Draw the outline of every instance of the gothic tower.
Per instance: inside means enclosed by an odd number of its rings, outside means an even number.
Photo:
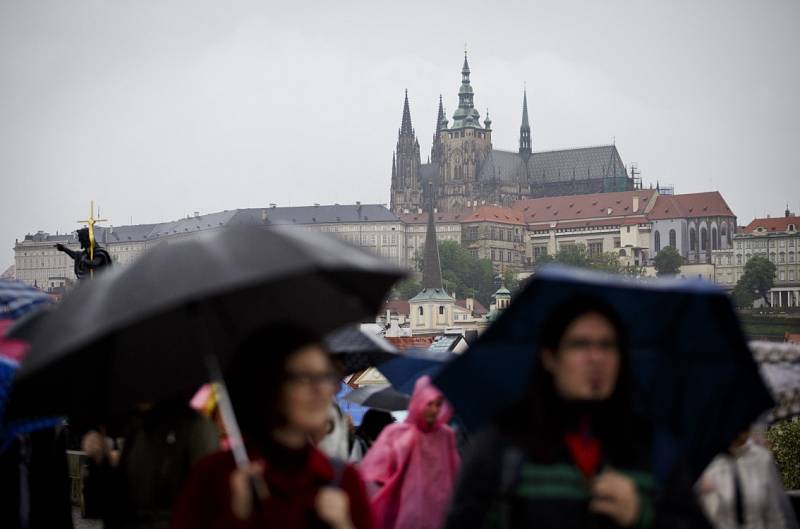
[[[453,122],[450,128],[442,128],[438,133],[441,143],[441,160],[439,170],[439,187],[437,195],[437,204],[440,211],[460,211],[477,200],[480,191],[478,181],[481,167],[491,150],[491,120],[486,127],[481,125],[479,112],[474,108],[474,94],[470,79],[470,70],[466,53],[462,69],[462,81],[459,93],[459,105],[453,116]]]
[[[434,136],[433,137],[430,161],[433,164],[440,165],[442,161],[442,138],[441,131],[448,129],[448,121],[446,117],[443,105],[442,97],[440,94],[439,99],[439,104]]]
[[[519,146],[519,152],[527,164],[527,161],[531,154],[532,150],[531,130],[528,119],[527,98],[526,90],[524,90],[523,102],[522,121],[520,129]]]
[[[391,210],[396,213],[400,213],[408,211],[416,211],[421,205],[422,186],[420,179],[420,148],[411,121],[407,89],[406,89],[401,127],[398,133],[398,140],[392,163]]]

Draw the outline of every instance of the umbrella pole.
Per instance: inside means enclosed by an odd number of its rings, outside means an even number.
[[[220,414],[237,468],[244,471],[249,467],[251,462],[244,446],[243,440],[222,374],[217,357],[213,353],[205,354],[205,361],[210,376],[210,380],[215,386]],[[269,493],[263,480],[251,477],[250,481],[254,493],[261,500],[267,499]]]

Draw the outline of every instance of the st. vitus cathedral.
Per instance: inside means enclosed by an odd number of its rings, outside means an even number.
[[[467,208],[485,204],[494,204],[509,207],[517,200],[547,196],[557,196],[634,190],[634,178],[628,175],[616,147],[612,145],[541,152],[533,152],[533,138],[527,110],[527,94],[523,92],[522,113],[518,151],[496,150],[492,144],[491,120],[488,115],[482,121],[474,105],[474,93],[470,80],[470,69],[465,53],[458,105],[450,123],[446,116],[441,95],[429,163],[421,163],[419,142],[412,124],[407,91],[405,98],[397,145],[392,161],[391,210],[396,213],[415,212],[424,208],[427,201],[426,193],[433,191],[436,208],[444,212],[459,212]]]

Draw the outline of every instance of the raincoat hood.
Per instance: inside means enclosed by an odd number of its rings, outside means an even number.
[[[426,375],[419,378],[416,382],[415,387],[408,406],[408,415],[405,421],[415,426],[424,432],[428,432],[438,429],[449,422],[453,415],[453,411],[452,407],[444,397],[443,393],[433,385],[429,376]],[[438,398],[442,398],[443,402],[438,415],[433,424],[429,424],[425,419],[425,410],[428,404]]]

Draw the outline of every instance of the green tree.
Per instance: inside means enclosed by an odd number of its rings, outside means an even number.
[[[776,266],[765,256],[757,255],[748,260],[744,268],[744,272],[737,283],[735,291],[737,297],[737,301],[745,301],[749,295],[753,301],[759,297],[763,299],[767,306],[771,306],[767,294],[774,285],[774,281],[776,272]]]
[[[407,300],[419,293],[422,288],[421,283],[417,279],[412,276],[395,284],[390,295],[391,298],[396,299]]]
[[[668,246],[659,251],[654,260],[654,265],[658,276],[677,275],[683,262],[682,256],[673,246]]]
[[[569,244],[561,247],[555,256],[555,261],[565,265],[579,267],[590,267],[590,262],[585,244]]]
[[[548,255],[540,256],[537,260],[535,266],[538,267],[548,263],[557,263],[576,267],[593,269],[609,273],[622,274],[636,276],[641,276],[644,272],[642,268],[631,265],[623,265],[620,261],[618,255],[614,252],[607,252],[590,256],[584,243],[564,245],[554,256]]]
[[[502,281],[506,288],[513,293],[519,289],[520,283],[516,275],[512,270],[506,269],[502,275]]]
[[[795,490],[800,488],[800,422],[796,419],[788,421],[782,421],[769,428],[766,435],[769,447],[773,453],[785,490]]]

